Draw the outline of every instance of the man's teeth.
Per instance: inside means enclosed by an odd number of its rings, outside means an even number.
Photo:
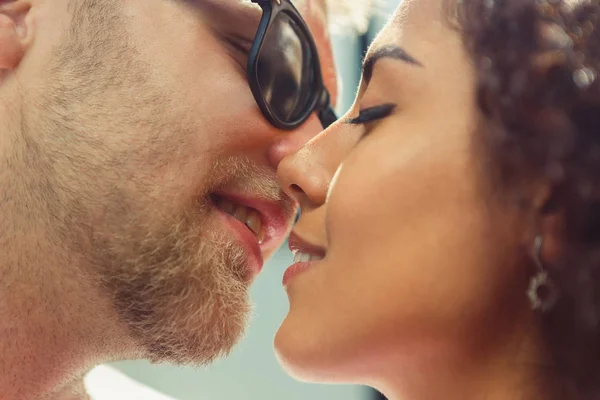
[[[294,263],[301,263],[305,262],[318,261],[323,259],[323,257],[321,256],[313,255],[306,253],[299,252],[295,252],[294,255]]]
[[[264,231],[259,213],[253,209],[233,202],[226,199],[219,199],[217,203],[218,207],[238,220],[243,223],[257,236],[259,244],[264,241]]]

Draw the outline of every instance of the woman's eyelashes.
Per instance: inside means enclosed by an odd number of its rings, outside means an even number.
[[[381,105],[361,110],[360,109],[359,115],[355,118],[347,120],[347,124],[358,125],[362,125],[377,121],[385,118],[392,114],[396,107],[396,105],[394,104],[389,103]]]

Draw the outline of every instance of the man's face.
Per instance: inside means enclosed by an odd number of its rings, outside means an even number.
[[[12,145],[24,150],[25,158],[9,156],[6,162],[27,178],[9,184],[18,187],[21,182],[34,182],[21,188],[35,206],[27,214],[46,239],[61,250],[85,260],[81,265],[61,265],[56,267],[98,280],[101,296],[108,296],[127,330],[139,344],[143,356],[154,360],[202,364],[230,350],[243,330],[249,308],[248,287],[264,261],[283,241],[296,207],[282,192],[275,179],[276,149],[289,143],[297,145],[319,132],[320,126],[315,116],[297,132],[277,131],[264,120],[253,98],[245,77],[247,55],[262,12],[246,0],[140,0],[136,1],[96,0],[34,1],[30,12],[34,39],[16,73],[19,85],[13,87],[4,81],[4,90],[21,99],[19,124],[14,125]],[[323,0],[304,0],[300,5],[321,49],[327,87],[332,91],[336,84],[323,13]]]

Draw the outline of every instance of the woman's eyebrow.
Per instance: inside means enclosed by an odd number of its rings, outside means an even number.
[[[368,84],[371,80],[376,62],[384,58],[389,58],[402,61],[409,64],[420,67],[424,65],[410,55],[403,49],[395,45],[388,45],[377,49],[374,51],[369,53],[363,64],[363,81]]]

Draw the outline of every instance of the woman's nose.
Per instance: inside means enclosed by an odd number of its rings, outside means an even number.
[[[299,202],[302,207],[317,207],[325,203],[330,183],[339,166],[354,146],[360,134],[360,129],[355,129],[342,122],[338,121],[297,151],[286,155],[279,163],[277,170],[279,180],[284,191]]]
[[[325,203],[326,196],[331,178],[331,174],[319,159],[319,151],[310,144],[289,155],[280,162],[277,171],[278,177],[284,191],[291,197],[298,201],[302,208],[313,207],[317,207]]]

